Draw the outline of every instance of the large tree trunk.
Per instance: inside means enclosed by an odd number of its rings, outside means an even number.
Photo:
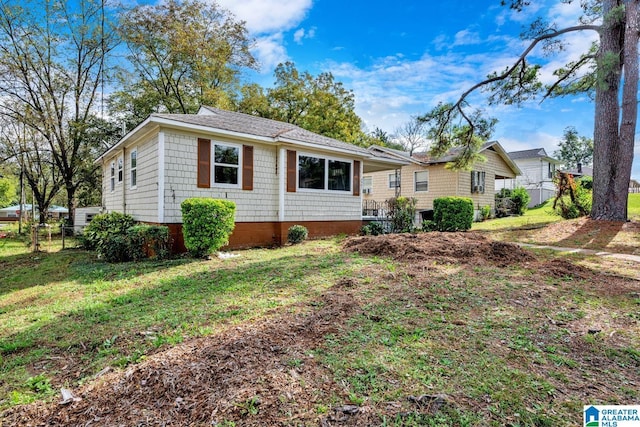
[[[637,117],[638,65],[638,12],[639,0],[625,0],[626,16],[625,23],[607,19],[610,11],[619,6],[620,0],[604,0],[603,5],[604,24],[600,35],[600,51],[598,57],[598,80],[596,89],[594,143],[593,203],[591,217],[598,220],[627,221],[628,188],[630,179],[633,156],[635,130]],[[618,101],[620,84],[624,70],[624,82],[621,107]],[[612,58],[619,58],[619,64],[612,63]]]

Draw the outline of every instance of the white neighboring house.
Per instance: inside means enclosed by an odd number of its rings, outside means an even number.
[[[102,212],[102,207],[98,206],[92,206],[88,207],[77,207],[75,210],[74,225],[74,229],[76,232],[80,232],[90,223],[94,216]]]
[[[513,189],[520,186],[524,187],[532,198],[528,206],[531,207],[541,204],[554,196],[556,191],[553,179],[555,172],[561,163],[560,161],[549,156],[543,148],[537,148],[535,149],[511,152],[508,153],[509,156],[522,172],[522,175],[518,176],[514,179],[496,180],[496,185],[495,189],[497,193],[503,188]]]
[[[117,211],[130,214],[138,221],[169,226],[176,252],[183,251],[181,202],[190,197],[206,197],[231,200],[236,203],[235,228],[229,239],[229,248],[286,244],[288,228],[295,224],[307,226],[310,237],[357,233],[362,225],[361,176],[365,173],[398,168],[407,162],[373,153],[367,149],[313,133],[291,124],[209,107],[202,107],[198,114],[153,114],[96,160],[102,165],[103,208],[105,212]]]

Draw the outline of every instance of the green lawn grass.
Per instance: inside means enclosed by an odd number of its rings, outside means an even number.
[[[552,208],[553,202],[552,198],[541,205],[527,210],[524,215],[493,219],[482,222],[473,223],[472,230],[487,231],[506,229],[514,229],[539,228],[551,223],[562,221],[562,218],[554,213]],[[636,194],[629,194],[628,209],[628,219],[634,221],[640,221],[640,193]]]
[[[587,281],[565,275],[561,279],[527,266],[505,268],[426,264],[419,269],[387,259],[343,253],[337,240],[319,240],[285,248],[240,251],[235,259],[202,261],[185,258],[110,265],[95,259],[94,254],[77,249],[30,254],[20,242],[4,241],[0,247],[0,395],[0,408],[53,397],[62,386],[75,387],[106,367],[123,368],[192,337],[208,336],[236,324],[316,307],[320,294],[346,277],[358,284],[351,291],[363,309],[335,330],[320,348],[309,349],[346,391],[352,403],[382,409],[388,401],[406,404],[407,396],[444,393],[456,402],[430,418],[416,413],[384,421],[388,425],[472,426],[477,425],[571,425],[579,422],[583,404],[613,399],[618,403],[633,402],[640,398],[637,388],[624,386],[625,381],[638,381],[640,300],[621,293],[603,298],[598,287]],[[614,329],[622,344],[608,335],[584,336],[571,323],[601,317],[604,312],[608,323],[627,318]],[[615,385],[605,395],[570,392],[576,383],[605,377]],[[327,395],[315,405],[323,411],[341,401]],[[590,354],[597,355],[598,364],[590,363]]]

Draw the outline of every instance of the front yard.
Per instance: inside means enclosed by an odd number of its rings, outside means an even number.
[[[239,251],[235,257],[205,261],[188,259],[111,265],[95,260],[92,254],[77,249],[30,255],[10,240],[0,241],[0,393],[3,424],[80,425],[91,421],[106,425],[285,425],[569,426],[581,423],[583,404],[635,404],[640,398],[640,287],[637,263],[523,249],[474,233],[420,234],[314,241],[286,248]],[[69,389],[82,400],[59,406],[62,387]]]

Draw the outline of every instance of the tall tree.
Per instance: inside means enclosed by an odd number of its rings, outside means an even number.
[[[315,77],[308,72],[299,72],[291,61],[278,65],[275,71],[275,86],[264,91],[252,85],[243,89],[243,96],[238,105],[240,111],[297,125],[305,129],[325,136],[352,143],[360,143],[366,138],[362,129],[362,122],[355,112],[355,100],[353,92],[344,88],[342,83],[336,81],[330,72],[322,73]]]
[[[435,143],[434,150],[441,151],[455,143],[461,143],[471,152],[477,147],[474,137],[477,124],[474,116],[468,113],[467,97],[473,92],[481,88],[491,90],[490,103],[518,104],[540,93],[543,98],[570,94],[583,91],[595,92],[593,204],[591,214],[592,219],[623,221],[627,219],[628,188],[631,171],[637,115],[639,16],[640,0],[586,0],[580,2],[585,13],[575,25],[558,29],[540,19],[534,21],[527,35],[531,42],[513,64],[500,73],[494,73],[462,94],[456,102],[439,106],[424,117],[432,121],[432,129]],[[577,32],[594,32],[598,34],[598,43],[578,59],[555,71],[556,81],[544,86],[538,78],[541,65],[530,63],[530,54],[536,46],[541,45],[550,53],[562,48],[561,36]],[[454,123],[463,123],[467,130],[457,140],[449,137],[447,131]],[[526,0],[502,0],[503,5],[509,4],[512,9],[520,11],[531,3]],[[566,4],[578,0],[560,0]]]
[[[64,186],[64,181],[49,149],[44,137],[40,132],[14,120],[3,117],[0,126],[0,152],[2,157],[17,165],[21,172],[33,196],[34,201],[40,213],[40,222],[44,223],[47,217],[48,210],[53,200]]]
[[[561,160],[566,168],[577,168],[579,164],[582,165],[587,165],[591,164],[593,157],[593,148],[594,150],[593,140],[584,136],[580,136],[575,128],[576,127],[568,126],[564,132],[563,137],[559,143],[559,149],[554,152],[554,156],[559,160]]]
[[[128,58],[133,68],[132,72],[122,70],[123,89],[114,94],[111,101],[112,109],[122,115],[131,124],[136,124],[154,112],[177,113],[194,113],[203,104],[230,109],[237,88],[240,74],[243,70],[256,68],[257,64],[250,51],[251,43],[244,22],[235,20],[232,14],[219,6],[215,1],[187,0],[180,2],[176,0],[169,0],[155,5],[141,5],[121,13],[120,24],[120,33],[129,50]]]
[[[411,156],[417,149],[426,148],[428,144],[426,123],[417,116],[412,116],[409,120],[398,127],[395,131],[395,139],[397,143],[401,144],[406,151],[408,151]]]
[[[49,193],[58,187],[57,176],[62,180],[62,186],[66,191],[68,208],[73,219],[75,191],[83,182],[86,173],[95,169],[95,165],[87,161],[91,151],[86,137],[89,130],[89,120],[101,96],[105,75],[105,57],[115,45],[116,39],[106,17],[105,2],[100,0],[81,0],[74,2],[59,0],[8,0],[0,3],[0,76],[0,94],[3,98],[0,114],[6,120],[2,123],[27,127],[26,135],[32,137],[32,141],[23,141],[24,146],[15,150],[23,157],[20,161],[25,169],[27,181],[37,195],[37,188],[46,185],[40,181],[50,175],[53,179],[46,187],[39,204],[51,199]],[[31,174],[44,174],[40,179]]]

